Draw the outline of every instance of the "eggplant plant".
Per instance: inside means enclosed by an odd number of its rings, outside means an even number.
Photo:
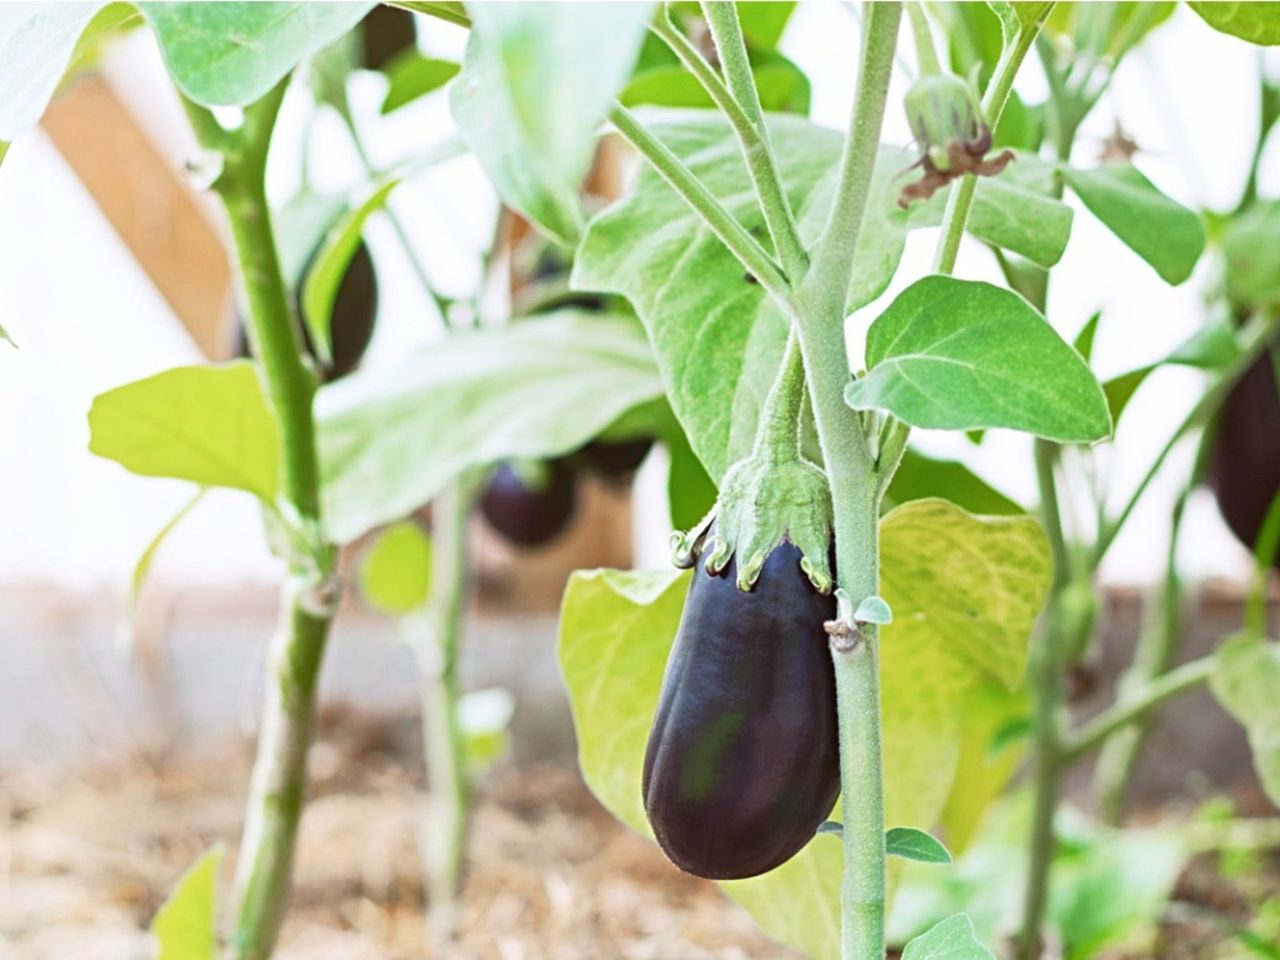
[[[587,783],[610,812],[657,843],[679,867],[715,879],[776,938],[820,960],[881,960],[892,944],[910,960],[988,958],[1005,932],[1020,960],[1041,956],[1050,926],[1082,957],[1115,931],[1072,933],[1049,893],[1069,818],[1060,805],[1064,769],[1101,746],[1115,755],[1100,791],[1121,798],[1142,723],[1169,698],[1206,682],[1248,731],[1263,783],[1277,799],[1280,649],[1266,635],[1258,577],[1248,633],[1209,657],[1169,669],[1179,584],[1172,549],[1158,614],[1118,699],[1085,725],[1066,717],[1065,677],[1094,639],[1097,568],[1170,454],[1248,388],[1275,335],[1275,281],[1257,255],[1275,235],[1256,173],[1278,98],[1264,86],[1261,134],[1240,210],[1220,223],[1167,198],[1119,149],[1118,163],[1080,163],[1077,134],[1125,56],[1169,15],[1173,4],[866,3],[848,24],[850,115],[843,131],[807,121],[809,80],[778,48],[791,3],[467,3],[403,0],[422,28],[470,31],[461,65],[400,51],[362,54],[352,31],[376,4],[220,3],[25,5],[0,12],[0,148],[35,124],[63,77],[104,37],[139,22],[153,31],[200,146],[190,172],[221,201],[234,246],[242,308],[254,360],[176,368],[101,394],[90,411],[91,449],[134,472],[254,495],[284,572],[260,741],[226,925],[213,909],[216,850],[195,865],[154,923],[164,949],[181,942],[244,960],[270,957],[286,914],[318,677],[340,590],[338,549],[435,501],[441,526],[433,547],[399,524],[383,531],[369,565],[397,574],[432,566],[386,606],[424,617],[442,656],[425,712],[431,761],[453,801],[426,840],[449,852],[433,897],[453,894],[467,799],[454,703],[466,516],[492,472],[583,457],[597,444],[659,436],[669,449],[672,569],[578,571],[565,590],[557,645]],[[501,198],[571,262],[571,298],[513,324],[466,326],[380,370],[359,369],[322,386],[317,368],[336,346],[334,302],[368,219],[421,167],[471,152]],[[1099,485],[1093,527],[1071,526],[1059,479],[1089,463],[1153,365],[1101,384],[1089,364],[1096,317],[1072,345],[1047,318],[1048,284],[1072,234],[1067,191],[1168,284],[1190,277],[1214,225],[1239,323],[1212,326],[1166,359],[1205,371],[1209,386],[1141,480],[1114,508]],[[368,176],[327,231],[298,291],[266,188],[266,162],[291,77],[305,73],[318,101],[339,110]],[[1014,930],[987,919],[975,898],[896,937],[888,924],[894,887],[910,890],[915,863],[939,878],[976,835],[1025,754],[1030,773],[1023,820]],[[384,113],[445,88],[459,136],[382,171],[369,162],[343,83],[371,55],[389,74]],[[914,429],[1030,434],[1040,495],[1035,517],[961,466],[913,450]],[[604,128],[631,148],[641,167],[626,194],[605,209],[587,211],[581,191]],[[1190,4],[1208,26],[1256,44],[1280,43],[1277,4]],[[989,247],[1005,285],[955,276],[964,237]],[[936,230],[933,268],[921,277],[897,277],[909,233]],[[1275,491],[1250,538],[1265,570],[1280,538]],[[1014,84],[1033,50],[1049,83],[1046,103],[1024,102]],[[900,104],[888,98],[896,59],[910,48],[918,71]],[[904,108],[915,144],[885,142],[885,113]],[[417,271],[447,328],[457,310]],[[869,307],[897,282],[896,296],[873,317]],[[407,231],[386,211],[414,261]],[[1207,437],[1233,443],[1228,423]]]

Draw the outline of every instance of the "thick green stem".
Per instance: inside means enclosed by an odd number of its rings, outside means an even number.
[[[643,126],[631,112],[618,103],[609,111],[609,119],[617,130],[676,191],[761,285],[781,302],[786,302],[789,294],[789,285],[779,266],[731,213],[725,209],[710,191],[666,145]]]
[[[703,0],[702,9],[715,42],[720,61],[734,101],[740,105],[747,121],[746,128],[735,126],[749,173],[759,199],[768,230],[785,272],[792,283],[797,283],[807,269],[808,259],[795,218],[785,193],[771,144],[735,4],[729,0]]]
[[[814,255],[813,266],[792,307],[826,470],[832,487],[838,580],[855,605],[878,592],[878,482],[867,438],[858,415],[844,403],[843,394],[850,375],[844,332],[845,306],[855,250],[872,178],[901,16],[900,3],[869,4],[864,20],[857,94],[841,161],[836,201]],[[884,955],[885,847],[877,635],[869,626],[857,637],[833,636],[832,645],[838,704],[842,798],[844,808],[841,960],[882,960]]]
[[[1054,569],[1050,598],[1032,641],[1028,666],[1028,678],[1033,700],[1033,814],[1028,871],[1021,928],[1016,947],[1016,960],[1038,960],[1042,947],[1040,933],[1048,897],[1048,879],[1054,851],[1054,821],[1060,784],[1062,719],[1062,691],[1060,677],[1058,622],[1058,602],[1069,578],[1070,563],[1060,514],[1054,473],[1058,449],[1048,441],[1036,440],[1035,455],[1043,525],[1049,537]]]
[[[234,898],[236,917],[231,947],[237,960],[265,960],[270,956],[286,911],[298,826],[305,800],[307,755],[310,744],[315,690],[331,618],[327,611],[314,614],[309,608],[310,583],[291,580],[283,591],[280,622],[270,648],[268,686],[239,855]]]
[[[1182,523],[1189,492],[1188,488],[1177,500],[1173,510],[1169,545],[1164,574],[1159,590],[1137,642],[1132,662],[1118,683],[1118,701],[1125,702],[1169,670],[1180,640],[1182,586],[1177,567],[1177,550]],[[1099,756],[1093,775],[1093,792],[1104,819],[1114,824],[1122,820],[1132,774],[1149,726],[1146,716],[1122,729],[1106,742]]]
[[[271,646],[267,694],[240,850],[234,896],[236,919],[230,947],[238,960],[265,960],[271,954],[286,909],[297,831],[306,793],[306,760],[311,737],[315,692],[336,596],[332,580],[334,552],[321,536],[320,489],[312,407],[318,379],[305,357],[298,322],[292,311],[279,260],[265,190],[265,159],[287,80],[245,110],[244,123],[236,132],[225,131],[208,110],[188,101],[184,103],[202,148],[220,155],[221,169],[212,186],[222,199],[231,228],[252,341],[281,438],[284,511],[273,509],[290,526],[300,553],[290,558],[290,574],[282,592],[281,619]]]
[[[467,551],[467,523],[471,500],[471,486],[465,479],[444,490],[434,501],[432,584],[427,609],[427,632],[417,647],[424,678],[422,689],[422,717],[425,755],[429,786],[424,820],[423,853],[427,885],[428,925],[443,942],[452,935],[455,925],[454,907],[461,877],[468,816],[469,792],[462,736],[458,724],[457,707],[459,692],[457,665],[466,595]]]
[[[1076,760],[1105,741],[1117,731],[1144,718],[1153,710],[1168,700],[1208,680],[1215,669],[1215,657],[1208,656],[1181,665],[1156,678],[1122,698],[1079,729],[1064,742],[1060,758],[1064,763]]]

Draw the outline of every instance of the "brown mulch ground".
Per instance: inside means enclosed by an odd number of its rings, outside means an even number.
[[[420,763],[405,760],[405,724],[338,711],[324,717],[322,738],[312,754],[314,796],[304,819],[293,908],[277,955],[284,960],[392,960],[427,957],[454,960],[602,960],[791,960],[795,955],[770,942],[713,885],[680,875],[652,845],[621,827],[600,808],[570,770],[549,766],[518,770],[511,764],[492,774],[480,792],[469,851],[470,867],[459,909],[457,942],[446,949],[428,945],[423,934],[421,878],[415,827],[420,808]],[[160,763],[142,761],[54,777],[28,772],[0,778],[0,960],[142,960],[152,955],[144,928],[177,876],[212,842],[235,843],[250,759],[247,744],[237,744],[212,754]]]

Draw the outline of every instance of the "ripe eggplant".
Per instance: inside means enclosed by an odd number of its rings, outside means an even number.
[[[482,513],[493,529],[518,546],[533,547],[544,545],[564,530],[572,515],[576,498],[576,477],[561,460],[546,461],[541,484],[533,485],[508,463],[499,464],[481,500]]]
[[[1272,500],[1280,489],[1280,403],[1270,353],[1263,353],[1242,376],[1224,402],[1217,421],[1210,463],[1209,480],[1222,515],[1235,536],[1252,550]]]
[[[331,318],[331,364],[319,371],[325,382],[331,382],[352,372],[358,367],[373,337],[377,312],[378,292],[376,273],[369,250],[362,240],[357,247],[336,292]],[[248,358],[251,352],[243,320],[237,316],[237,323],[234,356]],[[304,321],[301,325],[305,350],[319,364],[309,330]],[[302,317],[301,297],[299,293],[295,298],[295,308],[300,321]],[[308,262],[304,277],[310,266]]]
[[[690,874],[713,879],[741,879],[770,871],[798,853],[832,811],[840,789],[834,671],[823,623],[836,618],[836,600],[817,591],[800,567],[801,551],[786,539],[771,551],[751,592],[738,589],[734,560],[714,577],[705,571],[705,557],[699,557],[676,639],[667,666],[646,753],[643,777],[644,808],[659,844],[673,863]]]

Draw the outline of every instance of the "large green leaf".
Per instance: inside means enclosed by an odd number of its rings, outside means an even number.
[[[626,411],[660,397],[663,389],[643,332],[634,319],[569,309],[515,322],[508,327],[465,332],[429,346],[394,367],[356,373],[321,389],[316,404],[322,470],[325,525],[333,539],[344,543],[380,523],[397,519],[424,503],[463,469],[509,458],[542,458],[569,452],[587,442]]]
[[[1221,704],[1246,728],[1256,769],[1263,786],[1273,803],[1280,805],[1280,644],[1264,642],[1257,638],[1245,636],[1228,643],[1217,654],[1216,670],[1211,679],[1211,689]]]
[[[1060,167],[1061,176],[1093,214],[1140,257],[1149,263],[1166,282],[1177,285],[1189,277],[1205,246],[1206,238],[1204,227],[1198,215],[1160,192],[1143,174],[1130,164],[1112,164],[1088,170]]]
[[[1049,551],[1038,525],[1030,518],[978,519],[941,500],[912,502],[888,514],[881,523],[883,567],[881,592],[894,611],[894,623],[883,628],[882,657],[886,815],[889,826],[927,827],[938,819],[955,776],[960,740],[960,706],[970,687],[987,678],[1008,686],[1021,676],[1029,630],[1042,605],[1050,577]],[[558,654],[574,717],[584,778],[601,802],[625,823],[648,833],[640,797],[645,744],[687,588],[688,575],[669,572],[584,571],[572,576],[562,605]],[[815,958],[838,955],[841,849],[833,837],[818,837],[790,862],[762,877],[723,884],[770,934]]]
[[[619,95],[619,101],[629,107],[647,104],[656,106],[687,108],[712,108],[713,102],[699,80],[675,59],[636,72]],[[809,79],[796,64],[776,51],[770,50],[751,54],[752,70],[763,110],[772,112],[808,115],[811,91]]]
[[[226,364],[180,367],[102,393],[95,398],[89,413],[90,452],[117,462],[136,474],[189,480],[201,485],[245,490],[270,503],[276,496],[279,476],[279,433],[254,366],[244,360]]]
[[[156,913],[151,925],[151,932],[155,935],[159,948],[156,960],[214,960],[217,947],[215,899],[218,868],[226,850],[219,845],[207,850],[180,879],[169,896]]]
[[[10,141],[36,124],[44,112],[71,60],[80,36],[103,4],[98,2],[26,3],[0,4],[0,141]]]
[[[637,2],[607,4],[486,2],[468,5],[473,25],[460,77],[451,89],[452,113],[460,131],[504,201],[551,236],[569,245],[576,241],[583,223],[577,193],[591,162],[598,127],[615,95],[627,82],[655,5]]]
[[[354,27],[375,3],[369,2],[310,3],[303,0],[287,2],[204,2],[144,3],[139,5],[154,28],[166,66],[181,90],[191,99],[207,106],[236,106],[249,104],[263,96],[305,57],[329,45]]]
[[[936,275],[924,278],[907,289],[870,326],[867,337],[868,374],[846,386],[846,401],[856,409],[884,409],[913,426],[938,429],[1013,428],[1062,442],[1091,442],[1109,435],[1111,426],[1104,395],[1087,365],[1030,304],[1013,292],[989,284]]]
[[[772,301],[657,173],[644,167],[629,194],[590,222],[579,250],[571,283],[578,289],[616,292],[629,298],[648,328],[673,408],[710,476],[718,481],[727,467],[751,449],[762,403],[782,355],[787,329],[785,319]],[[767,234],[736,139],[723,117],[709,111],[654,111],[643,114],[648,127],[689,166],[740,222],[767,245]],[[867,213],[859,239],[847,309],[853,311],[885,291],[900,261],[908,229],[940,223],[944,197],[904,212],[896,205],[902,175],[913,159],[899,148],[884,147],[878,156]],[[825,223],[834,196],[841,135],[793,116],[771,116],[768,121],[783,180],[806,243],[815,240]],[[970,227],[977,236],[1048,264],[1057,261],[1069,230],[1070,212],[1066,206],[1016,202],[1031,194],[1022,184],[1000,179],[980,184]]]
[[[1190,7],[1207,23],[1216,30],[1245,40],[1254,44],[1268,46],[1280,44],[1280,2],[1220,2],[1189,2]]]

